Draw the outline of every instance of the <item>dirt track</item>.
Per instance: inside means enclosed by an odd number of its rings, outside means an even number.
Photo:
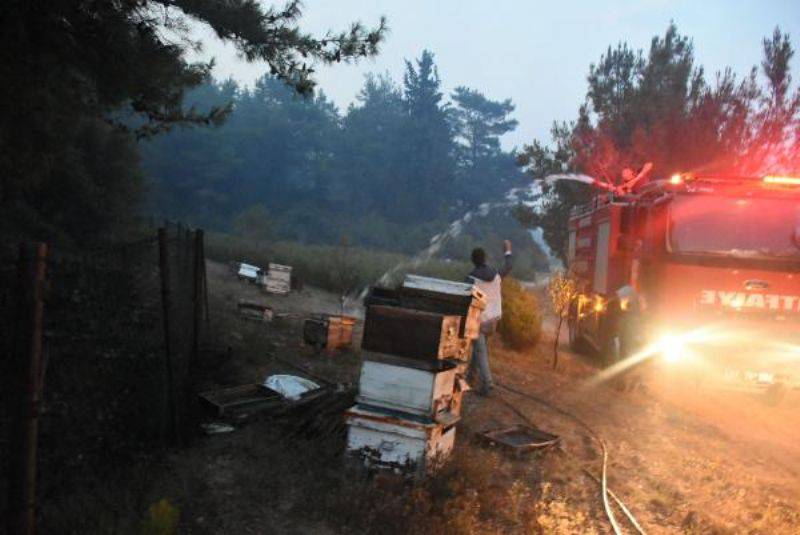
[[[527,354],[506,350],[497,336],[492,342],[492,367],[499,382],[547,400],[581,418],[603,436],[609,446],[609,487],[626,503],[648,533],[799,533],[800,525],[800,392],[793,392],[780,408],[771,408],[748,396],[688,388],[670,380],[648,380],[648,388],[622,394],[607,383],[587,389],[585,384],[598,370],[590,360],[571,354],[562,347],[558,371],[551,370],[552,330],[547,329],[538,347]],[[236,280],[223,265],[210,264],[209,275],[218,319],[225,324],[219,344],[236,347],[229,364],[219,370],[213,381],[221,385],[258,381],[276,364],[264,352],[282,356],[338,381],[355,381],[360,361],[357,355],[344,355],[334,358],[314,355],[301,347],[297,328],[304,314],[319,312],[337,313],[340,300],[328,293],[311,288],[286,297],[266,296],[254,286]],[[564,508],[553,513],[568,518],[584,515],[584,521],[544,532],[581,533],[588,531],[611,532],[601,506],[599,487],[581,472],[584,467],[599,475],[600,459],[598,447],[580,426],[534,401],[499,389],[493,397],[483,398],[468,394],[456,449],[480,448],[470,436],[478,430],[521,422],[509,404],[543,428],[563,437],[563,449],[535,459],[509,461],[537,487],[550,489]],[[214,469],[208,503],[197,505],[207,510],[218,499],[229,512],[219,517],[217,527],[196,530],[203,533],[229,529],[225,515],[252,520],[232,524],[241,532],[252,532],[253,498],[240,496],[243,486],[235,479],[219,487],[220,466],[238,465],[245,474],[252,461],[233,454],[250,435],[258,442],[265,440],[257,429],[245,429],[226,437],[212,438],[189,455],[202,461],[182,461],[192,468],[199,462]],[[283,319],[266,326],[235,319],[235,303],[241,298],[265,300]],[[339,532],[337,521],[333,517],[322,525],[314,524],[314,532]],[[501,492],[516,482],[510,478],[485,492]],[[282,522],[271,506],[261,521]],[[626,534],[634,532],[617,509],[615,513]],[[275,452],[267,450],[254,454],[269,462]],[[290,456],[286,462],[302,462]]]
[[[500,382],[531,393],[570,411],[593,427],[608,442],[610,457],[610,487],[623,499],[649,533],[718,532],[797,533],[800,529],[800,419],[800,392],[792,392],[780,407],[772,408],[749,395],[692,388],[673,378],[648,377],[646,388],[624,394],[605,384],[590,388],[581,386],[598,371],[590,361],[567,352],[562,342],[561,361],[557,373],[550,368],[551,329],[534,355],[519,355],[494,345],[494,369]],[[504,414],[506,423],[518,419],[500,400],[508,400],[542,427],[563,435],[565,450],[599,474],[597,451],[577,425],[536,403],[500,389],[500,399],[476,403],[466,420],[471,426],[487,424]],[[562,480],[566,493],[585,496],[585,487],[591,484],[587,478],[559,477],[558,472],[570,463],[565,458],[549,458],[543,471],[556,480]],[[594,517],[600,512],[595,505],[587,504]]]

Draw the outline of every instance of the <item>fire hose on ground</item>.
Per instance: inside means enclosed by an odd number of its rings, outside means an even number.
[[[607,479],[608,452],[605,442],[596,431],[581,419],[573,414],[545,400],[497,382],[499,387],[509,392],[531,400],[575,422],[585,430],[600,446],[602,453],[602,462],[601,475],[599,479],[587,469],[581,469],[585,474],[601,486],[601,491],[604,510],[613,530],[616,535],[621,535],[622,532],[607,498],[611,497],[625,515],[632,526],[640,535],[645,535],[645,532],[634,516],[621,500],[608,488]],[[502,402],[529,425],[535,427],[535,424],[512,404],[501,398]]]

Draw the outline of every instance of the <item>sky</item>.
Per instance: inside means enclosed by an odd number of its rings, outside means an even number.
[[[552,122],[574,119],[587,91],[586,77],[591,63],[596,63],[608,46],[624,41],[636,49],[647,49],[653,36],[663,34],[671,20],[676,23],[680,32],[693,38],[696,59],[710,74],[729,66],[741,76],[761,61],[761,40],[778,25],[790,35],[795,49],[800,49],[800,0],[563,0],[559,1],[513,0],[305,0],[301,29],[316,34],[345,29],[356,19],[368,26],[377,25],[380,15],[386,15],[390,30],[378,56],[350,65],[319,66],[316,77],[320,87],[343,111],[353,102],[368,72],[388,73],[400,83],[406,59],[417,58],[426,47],[434,53],[445,94],[462,85],[479,90],[493,100],[511,99],[516,106],[517,130],[503,138],[505,148],[519,147],[536,139],[547,143]],[[233,48],[218,41],[209,30],[200,28],[195,31],[205,44],[201,58],[215,57],[215,77],[232,78],[249,85],[266,71],[264,65],[250,64],[239,58]],[[800,53],[794,57],[793,70],[795,80],[800,80]]]

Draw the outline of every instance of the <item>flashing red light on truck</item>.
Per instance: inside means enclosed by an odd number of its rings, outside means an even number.
[[[588,205],[574,209],[569,222],[568,265],[580,292],[571,307],[568,322],[572,346],[590,348],[614,362],[642,355],[662,356],[664,360],[679,363],[702,363],[704,369],[735,370],[741,376],[757,377],[765,385],[800,384],[800,357],[793,348],[800,347],[800,188],[775,186],[800,186],[800,177],[770,176],[755,178],[733,177],[705,177],[676,174],[665,180],[648,182],[623,195],[603,192]],[[676,355],[686,352],[697,358],[679,359]]]
[[[792,185],[796,185],[800,186],[800,177],[778,176],[774,176],[768,175],[763,178],[764,182],[769,184]]]

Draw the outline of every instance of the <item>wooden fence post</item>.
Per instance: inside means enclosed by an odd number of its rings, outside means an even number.
[[[170,278],[167,229],[161,226],[158,230],[159,256],[159,265],[163,316],[165,371],[167,382],[167,401],[169,417],[169,441],[175,445],[179,440],[178,420],[173,369],[171,335],[171,303]]]
[[[204,297],[203,293],[204,279],[204,267],[203,246],[204,234],[202,229],[196,229],[194,235],[194,247],[193,284],[193,343],[192,352],[193,366],[196,366],[199,362],[201,322],[204,314]]]
[[[31,278],[28,249],[25,244],[20,244],[19,267],[19,285],[20,299],[18,303],[18,338],[13,355],[11,387],[19,395],[15,401],[16,414],[12,416],[15,420],[11,427],[11,453],[9,460],[8,533],[15,534],[33,535],[36,530],[36,490],[37,468],[38,422],[41,401],[43,325],[47,259],[48,247],[43,243],[37,243],[33,275]]]
[[[203,302],[204,318],[207,326],[210,324],[209,302],[208,295],[208,284],[204,239],[204,235],[200,243],[201,251],[200,249],[202,276],[202,292]]]

